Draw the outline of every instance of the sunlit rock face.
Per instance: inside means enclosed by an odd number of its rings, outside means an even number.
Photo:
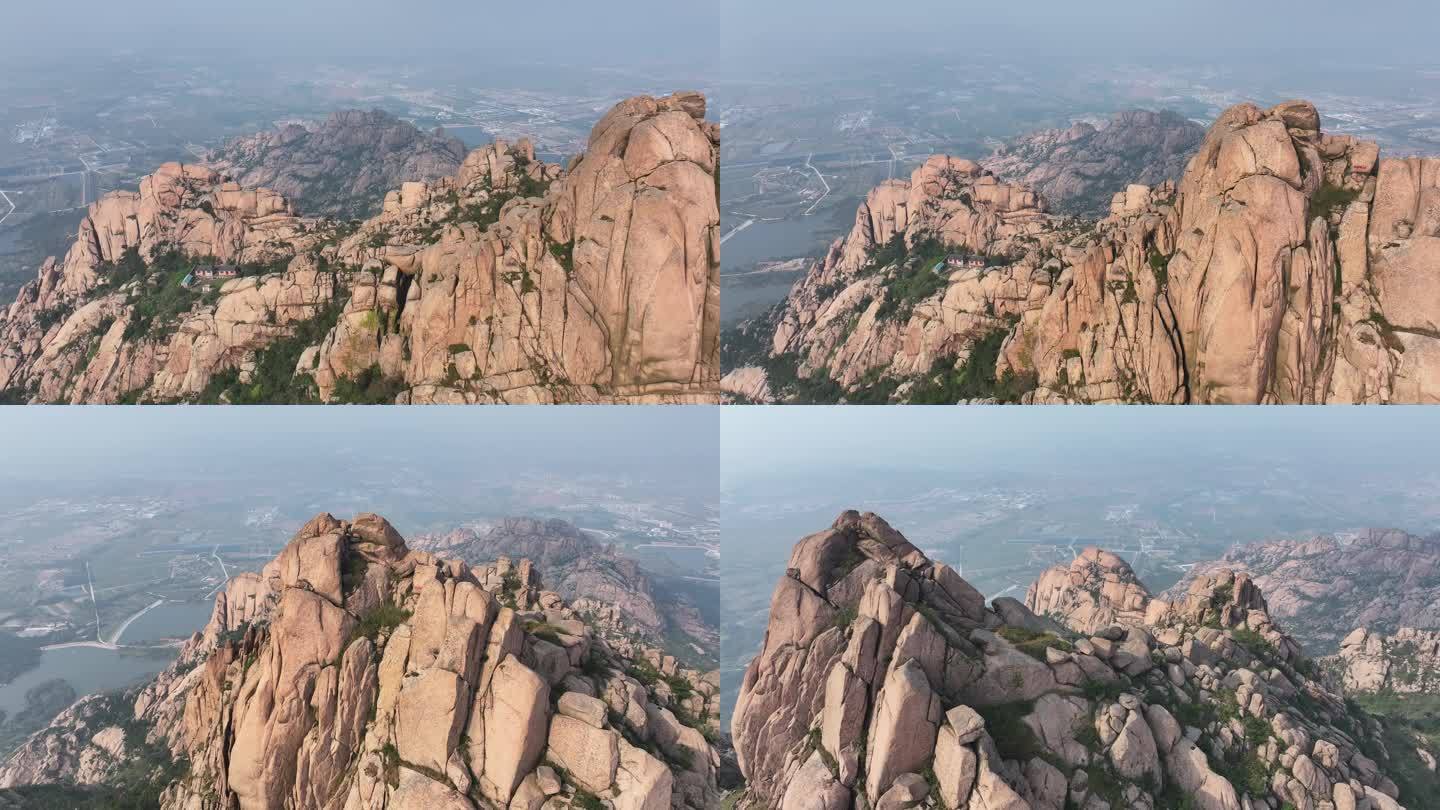
[[[210,623],[184,645],[177,661],[108,716],[110,722],[138,725],[152,741],[189,766],[167,770],[161,808],[457,808],[571,806],[585,801],[638,810],[715,807],[719,754],[709,742],[718,721],[718,673],[696,673],[660,650],[595,625],[545,586],[531,560],[505,557],[480,567],[410,549],[386,519],[367,513],[345,522],[323,513],[311,520],[261,572],[238,575],[217,595]],[[124,732],[77,708],[37,734],[0,769],[4,785],[79,781],[103,785],[128,766]]]
[[[385,195],[379,214],[355,226],[331,219],[297,217],[280,193],[242,188],[212,168],[170,163],[142,181],[139,193],[113,193],[92,205],[65,260],[47,262],[0,319],[0,386],[9,400],[36,402],[300,401],[685,403],[718,401],[718,127],[705,120],[705,98],[696,92],[623,100],[595,125],[585,152],[564,167],[539,162],[529,141],[496,142],[468,154],[451,177],[407,182]],[[239,278],[180,283],[190,267],[221,267]]]
[[[1221,114],[1200,143],[1178,182],[1117,188],[1107,217],[1094,222],[1052,215],[1037,194],[993,180],[966,160],[933,157],[908,181],[891,181],[873,191],[858,213],[855,227],[792,290],[785,304],[749,328],[761,336],[771,357],[792,357],[798,377],[835,383],[846,398],[906,401],[919,390],[965,369],[973,352],[980,367],[972,372],[1011,384],[974,394],[1026,402],[1284,403],[1436,402],[1439,298],[1432,286],[1440,228],[1434,217],[1440,158],[1381,159],[1375,143],[1323,132],[1314,106],[1297,100],[1266,109],[1243,103]],[[985,254],[985,267],[936,265],[940,283],[926,283],[922,267],[885,263],[887,241],[899,233],[912,261],[935,239],[949,252]],[[749,372],[728,384],[735,394],[783,395]]]

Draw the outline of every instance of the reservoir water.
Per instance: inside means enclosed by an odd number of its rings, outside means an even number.
[[[0,709],[12,715],[25,708],[27,691],[50,679],[63,678],[80,695],[121,688],[143,681],[168,666],[178,652],[178,647],[114,650],[95,647],[71,647],[42,651],[39,664],[0,688]],[[122,644],[158,643],[169,639],[184,638],[203,628],[210,615],[212,602],[168,602],[150,611],[132,623],[121,640]]]

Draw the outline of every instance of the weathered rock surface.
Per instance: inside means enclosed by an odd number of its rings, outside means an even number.
[[[1247,403],[1424,403],[1440,401],[1440,333],[1430,325],[1440,311],[1434,287],[1435,203],[1440,158],[1380,159],[1376,144],[1321,132],[1317,110],[1297,100],[1264,110],[1247,103],[1229,109],[1212,125],[1178,182],[1116,188],[1108,215],[1097,222],[1055,216],[1033,189],[1002,183],[974,164],[944,155],[932,158],[907,181],[890,181],[870,193],[849,235],[835,242],[776,310],[726,335],[726,372],[748,366],[785,370],[805,381],[806,396],[849,401],[955,402],[960,398],[1025,402]],[[789,381],[784,392],[750,372],[743,388],[787,400],[801,389]],[[981,254],[977,265],[934,262],[946,252]]]
[[[92,205],[65,260],[47,262],[0,319],[0,389],[7,400],[32,402],[309,401],[390,401],[420,403],[707,402],[718,401],[718,126],[704,120],[705,100],[697,93],[679,93],[663,98],[637,97],[619,103],[594,126],[586,152],[565,168],[536,161],[531,143],[496,141],[467,155],[453,176],[405,182],[385,195],[381,213],[359,224],[297,217],[277,191],[246,189],[209,167],[169,164],[142,181],[139,193],[114,192]],[[213,264],[234,265],[241,278],[181,284],[185,271]]]
[[[501,558],[526,557],[545,572],[548,585],[564,599],[583,611],[589,605],[617,608],[627,621],[648,632],[659,631],[664,625],[646,574],[637,562],[620,554],[613,544],[601,544],[567,521],[507,518],[485,529],[459,529],[443,534],[418,537],[412,540],[413,547],[460,558],[475,566],[496,562]]]
[[[379,212],[386,193],[408,181],[432,182],[455,175],[468,152],[461,141],[442,132],[426,133],[379,109],[338,111],[322,122],[288,123],[274,130],[231,140],[208,156],[215,170],[230,176],[245,188],[269,188],[287,197],[302,213],[347,219],[371,217]]]
[[[1389,730],[1317,679],[1295,643],[1270,618],[1263,595],[1248,576],[1228,570],[1199,577],[1172,602],[1152,597],[1120,557],[1089,548],[1070,566],[1050,569],[1030,591],[1029,602],[1047,607],[1047,619],[1012,599],[991,608],[949,567],[931,561],[876,515],[845,512],[830,529],[799,540],[776,589],[764,644],[746,670],[731,724],[736,753],[747,781],[737,808],[943,808],[1037,810],[1195,807],[1210,810],[1427,806],[1429,793],[1406,793],[1389,773],[1426,765],[1426,743],[1392,744]]]
[[[1364,628],[1371,634],[1390,635],[1405,627],[1427,630],[1440,629],[1440,538],[1415,536],[1398,530],[1371,529],[1344,536],[1319,535],[1303,541],[1275,540],[1233,547],[1216,562],[1198,565],[1170,591],[1170,596],[1188,589],[1192,577],[1205,576],[1223,568],[1246,572],[1266,595],[1269,612],[1314,656],[1336,652],[1344,636],[1355,628]]]
[[[1361,628],[1355,629],[1342,640],[1338,653],[1320,661],[1334,675],[1346,693],[1440,694],[1440,631],[1402,627],[1392,635],[1387,636]]]
[[[719,756],[702,731],[679,718],[702,717],[706,701],[718,702],[717,678],[663,662],[661,651],[630,645],[642,658],[620,651],[553,592],[545,590],[530,560],[520,559],[513,576],[409,548],[384,518],[364,514],[347,523],[324,513],[308,523],[261,573],[235,577],[217,598],[211,624],[186,644],[177,663],[110,711],[154,745],[148,756],[183,757],[189,767],[173,771],[165,761],[149,763],[165,786],[162,808],[318,808],[337,809],[541,807],[593,801],[620,810],[714,807]],[[127,760],[125,733],[87,710],[84,700],[20,749],[0,770],[8,785],[56,782],[107,782]]]
[[[1057,212],[1102,217],[1110,212],[1115,190],[1134,184],[1154,187],[1166,181],[1177,181],[1205,135],[1205,128],[1172,111],[1131,110],[1120,112],[1098,126],[1082,121],[1067,128],[1039,131],[1008,141],[980,164],[1005,180],[1028,186],[1044,196]]]

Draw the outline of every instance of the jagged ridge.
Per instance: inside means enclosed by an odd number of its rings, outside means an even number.
[[[587,626],[555,593],[543,589],[530,561],[505,558],[477,569],[409,548],[385,519],[365,514],[348,523],[322,513],[303,527],[282,553],[259,573],[238,574],[216,598],[212,620],[183,649],[176,663],[134,697],[133,717],[186,768],[164,791],[162,808],[246,808],[555,807],[598,802],[617,809],[705,808],[715,801],[718,756],[706,738],[718,714],[718,677],[686,670],[659,651]],[[42,730],[5,766],[10,784],[47,780],[104,782],[125,759],[111,754],[116,733],[102,721]],[[67,770],[66,762],[102,762],[82,773]],[[47,766],[32,775],[22,770],[31,762]]]
[[[849,235],[837,241],[776,310],[726,340],[727,390],[751,398],[795,396],[822,400],[951,402],[985,398],[1024,402],[1297,403],[1435,402],[1440,378],[1440,317],[1430,285],[1440,246],[1440,220],[1435,217],[1440,158],[1381,159],[1375,143],[1323,133],[1314,106],[1296,100],[1265,110],[1246,103],[1228,110],[1213,124],[1178,185],[1130,186],[1114,195],[1109,216],[1095,223],[1055,217],[1031,191],[974,175],[966,161],[933,157],[907,181],[892,181],[870,192]],[[999,267],[941,268],[939,283],[916,284],[943,250],[979,252]],[[935,177],[956,169],[979,189],[1005,188],[1002,201],[972,192],[957,195]],[[1015,201],[1035,201],[1017,211]]]
[[[410,182],[386,195],[383,212],[354,229],[348,223],[297,217],[286,200],[271,190],[246,190],[205,166],[167,164],[142,181],[138,193],[116,192],[92,205],[64,261],[48,260],[0,320],[0,400],[25,402],[322,401],[479,402],[708,402],[718,396],[718,127],[706,121],[703,95],[679,93],[665,98],[636,97],[620,103],[594,126],[586,152],[566,168],[540,163],[528,141],[495,143],[471,152],[455,176],[432,183]],[[182,283],[188,270],[217,262],[237,265],[242,276],[210,288]]]
[[[983,809],[1150,808],[1398,807],[1399,789],[1387,773],[1395,758],[1416,752],[1389,749],[1382,725],[1316,681],[1297,644],[1271,622],[1261,593],[1247,577],[1233,572],[1197,580],[1177,603],[1151,598],[1120,559],[1089,548],[1075,564],[1049,570],[1027,597],[1051,615],[1041,616],[1014,599],[997,598],[991,606],[951,568],[930,560],[881,518],[847,511],[827,530],[800,540],[774,593],[764,647],[747,668],[732,723],[735,748],[748,782],[742,806],[780,808],[931,807]],[[1082,623],[1118,620],[1086,635],[1062,624],[1072,610]]]

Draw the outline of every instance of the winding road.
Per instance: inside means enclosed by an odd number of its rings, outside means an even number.
[[[4,190],[0,190],[0,197],[5,203],[9,205],[9,210],[0,216],[0,225],[3,225],[4,221],[16,210],[16,205]],[[18,195],[22,192],[12,192]]]
[[[820,198],[816,199],[812,205],[802,213],[806,216],[810,215],[813,211],[831,192],[831,188],[828,183],[818,169],[812,165],[811,160],[813,157],[813,152],[806,157],[805,166],[814,172],[824,186],[825,192]]]
[[[118,649],[120,639],[132,623],[151,610],[165,603],[165,598],[160,598],[126,619],[115,631],[109,639],[102,639],[94,641],[81,641],[61,643],[41,646],[42,650],[60,649],[78,647],[90,647],[106,649]]]

